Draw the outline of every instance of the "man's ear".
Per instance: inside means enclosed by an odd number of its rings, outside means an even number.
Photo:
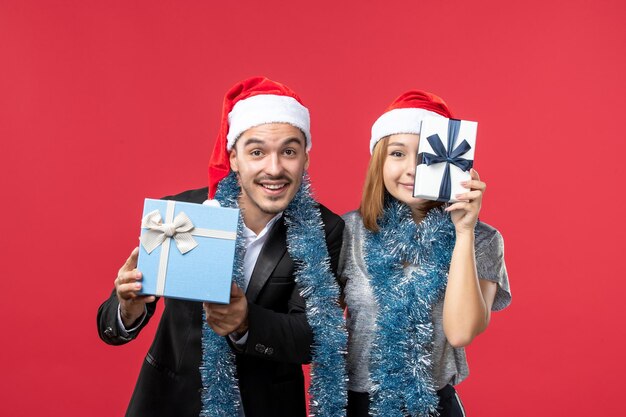
[[[234,146],[233,147],[230,151],[229,158],[230,163],[230,167],[233,172],[238,172],[238,162],[236,156],[236,150]]]
[[[305,155],[305,159],[304,170],[306,171],[308,169],[310,161],[309,158],[309,152],[306,152]]]

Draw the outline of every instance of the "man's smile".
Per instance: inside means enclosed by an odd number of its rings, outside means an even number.
[[[263,189],[264,193],[268,194],[272,196],[276,196],[281,194],[287,190],[291,182],[283,180],[281,181],[258,181],[256,185],[260,185]]]

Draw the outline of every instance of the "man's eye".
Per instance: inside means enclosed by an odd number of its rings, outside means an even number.
[[[294,150],[290,149],[288,149],[284,151],[285,155],[290,156],[294,156],[296,154]]]
[[[256,157],[261,156],[261,151],[259,150],[254,150],[250,153],[251,155]]]

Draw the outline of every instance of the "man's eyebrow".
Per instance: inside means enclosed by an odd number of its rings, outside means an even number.
[[[243,144],[244,147],[249,145],[252,144],[264,144],[264,141],[261,140],[253,137],[245,140]]]
[[[244,140],[243,144],[244,148],[250,145],[264,145],[266,141],[253,137]],[[302,145],[302,139],[297,137],[290,137],[286,139],[281,143],[281,146],[287,146],[292,144],[295,143]]]
[[[286,146],[291,144],[295,142],[296,143],[300,145],[302,145],[302,139],[297,137],[291,137],[287,139],[282,143],[282,146]]]

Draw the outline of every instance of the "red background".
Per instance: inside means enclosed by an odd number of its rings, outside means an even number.
[[[311,109],[313,125],[312,176],[319,200],[340,214],[357,207],[368,156],[369,127],[391,100],[408,88],[423,88],[443,96],[459,117],[480,121],[476,167],[489,186],[480,217],[503,232],[513,295],[512,307],[494,315],[490,328],[468,348],[472,376],[458,387],[470,416],[621,415],[624,365],[623,259],[624,139],[626,15],[624,1],[423,1],[380,2],[198,1],[45,1],[3,0],[0,4],[0,181],[2,196],[0,239],[1,273],[0,416],[122,416],[156,326],[156,319],[134,343],[121,347],[107,346],[96,337],[95,309],[108,295],[118,268],[136,244],[143,198],[159,196],[206,185],[206,164],[218,127],[222,95],[237,80],[261,73],[293,87]]]

